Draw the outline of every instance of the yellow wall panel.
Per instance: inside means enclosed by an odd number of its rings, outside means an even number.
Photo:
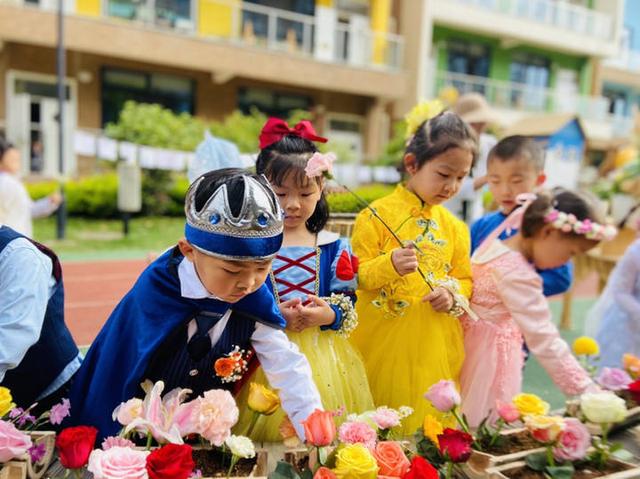
[[[333,7],[334,1],[332,0],[316,0],[315,4],[317,5],[315,6],[332,7]]]
[[[388,33],[389,21],[391,13],[391,0],[371,0],[370,9],[371,29],[374,34],[373,61],[377,64],[383,64],[385,60],[387,45],[387,41],[384,34]]]
[[[198,30],[199,34],[207,36],[217,36],[226,37],[237,36],[242,14],[240,0],[198,0]]]
[[[99,17],[101,14],[101,0],[76,0],[76,13],[83,15]]]

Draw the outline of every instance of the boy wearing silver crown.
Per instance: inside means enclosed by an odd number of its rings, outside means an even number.
[[[282,403],[300,437],[304,437],[301,422],[316,408],[322,407],[307,361],[289,341],[283,331],[286,324],[279,311],[274,298],[264,283],[270,270],[271,262],[282,244],[283,216],[277,200],[266,179],[243,170],[229,168],[210,172],[198,178],[190,187],[185,202],[186,223],[185,238],[151,264],[116,308],[89,350],[71,390],[72,423],[96,426],[103,437],[117,433],[119,426],[112,418],[112,412],[120,403],[141,393],[139,386],[145,379],[165,381],[165,392],[177,387],[192,389],[194,397],[210,389],[234,389],[245,374],[252,347],[257,355],[272,386],[278,389]],[[227,362],[241,355],[240,367],[229,368]]]

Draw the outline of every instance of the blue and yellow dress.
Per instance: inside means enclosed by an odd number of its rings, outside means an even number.
[[[354,326],[353,319],[348,313],[349,309],[332,303],[337,318],[332,326],[307,328],[301,332],[286,331],[289,339],[297,345],[310,364],[325,410],[334,410],[344,407],[348,413],[361,413],[374,407],[362,359],[357,351],[349,342],[348,335]],[[310,293],[325,298],[333,294],[344,295],[350,301],[349,296],[353,296],[356,286],[357,261],[353,257],[347,241],[334,233],[323,231],[318,234],[316,247],[294,246],[282,248],[273,263],[271,277],[267,281],[279,302],[299,297],[304,298]],[[240,408],[240,419],[234,430],[236,434],[246,434],[254,414],[246,406],[250,381],[269,386],[260,367],[247,381],[237,397],[237,402]],[[251,439],[258,441],[277,442],[282,440],[278,429],[285,415],[281,409],[273,415],[260,417],[251,435]]]
[[[357,310],[360,324],[351,339],[363,356],[375,404],[396,408],[410,405],[416,412],[403,421],[402,434],[413,434],[423,421],[425,414],[439,415],[422,396],[430,386],[442,379],[458,380],[464,357],[463,334],[458,317],[434,311],[430,304],[421,300],[431,291],[417,272],[402,276],[397,273],[391,261],[391,252],[400,246],[382,223],[367,209],[357,217],[352,238],[353,250],[360,260]],[[419,266],[434,286],[447,286],[468,298],[471,292],[470,240],[468,228],[444,207],[424,204],[421,199],[400,184],[393,193],[372,203],[380,216],[402,241],[414,241],[423,253],[418,253]]]

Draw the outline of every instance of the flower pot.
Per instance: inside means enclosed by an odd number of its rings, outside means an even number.
[[[613,433],[627,429],[639,423],[640,423],[640,406],[635,406],[628,409],[627,414],[624,420],[614,424],[609,428],[609,433]],[[580,419],[584,419],[580,409],[580,405],[578,400],[569,400],[566,404],[566,413],[571,416]],[[589,431],[593,435],[602,435],[602,429],[600,425],[589,422],[585,420],[584,421]]]
[[[622,461],[613,458],[609,460],[608,464],[617,466],[618,470],[614,472],[604,472],[604,474],[596,477],[606,479],[632,479],[640,477],[640,467],[633,464]],[[488,479],[511,479],[515,476],[511,475],[525,467],[527,467],[525,461],[519,461],[491,468],[486,471]],[[539,478],[543,479],[544,477],[541,472]]]
[[[467,477],[471,479],[480,479],[487,478],[487,470],[491,468],[520,460],[530,454],[535,452],[544,451],[544,448],[534,445],[535,441],[531,440],[531,447],[518,448],[513,452],[486,452],[473,450],[472,454],[468,462],[463,465],[463,470]],[[502,431],[501,435],[508,439],[510,436],[517,437],[528,436],[528,431],[524,428],[518,428]]]
[[[268,469],[267,465],[268,459],[268,455],[266,450],[261,449],[256,451],[255,463],[252,469],[244,476],[232,476],[230,477],[236,479],[240,477],[249,477],[257,479],[267,479]],[[223,468],[222,475],[208,476],[204,476],[203,479],[214,479],[217,477],[226,477],[227,473],[226,468]],[[207,448],[194,447],[194,452],[198,451],[207,450]]]
[[[27,467],[26,462],[10,461],[0,465],[0,479],[27,479]]]

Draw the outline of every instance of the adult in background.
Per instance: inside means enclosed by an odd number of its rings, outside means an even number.
[[[20,151],[0,135],[0,223],[8,226],[27,237],[32,237],[32,218],[48,216],[57,210],[62,201],[62,197],[58,192],[34,202],[30,197],[26,189],[18,177],[21,167]]]
[[[469,224],[478,218],[483,214],[482,198],[484,187],[487,183],[487,160],[489,152],[498,141],[494,136],[485,132],[488,125],[496,121],[496,116],[483,95],[472,91],[459,97],[452,110],[473,128],[478,137],[479,154],[470,174],[463,182],[458,194],[444,204],[452,213]]]

